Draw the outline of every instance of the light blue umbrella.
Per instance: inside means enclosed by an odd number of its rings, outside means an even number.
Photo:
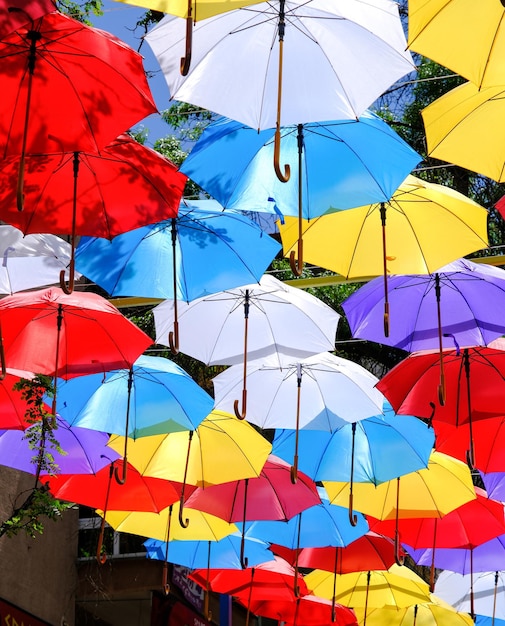
[[[202,420],[211,412],[214,403],[212,398],[179,366],[168,359],[160,357],[140,356],[130,370],[124,369],[98,374],[77,377],[61,382],[59,400],[59,411],[62,417],[72,425],[125,436],[125,446],[123,472],[126,468],[127,442],[129,437],[134,438],[196,429]]]
[[[281,128],[283,156],[290,163],[298,162],[298,167],[292,169],[290,178],[285,182],[280,181],[272,167],[275,129],[259,131],[227,118],[221,118],[207,127],[180,169],[228,209],[259,211],[310,219],[321,215],[329,210],[341,210],[389,200],[394,192],[422,158],[379,117],[368,110],[357,120],[342,120],[292,125]]]

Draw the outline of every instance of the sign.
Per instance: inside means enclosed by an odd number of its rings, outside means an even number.
[[[204,591],[198,584],[188,578],[191,570],[182,566],[174,565],[172,572],[172,581],[180,590],[187,601],[200,612],[203,610],[204,598]]]
[[[50,626],[50,624],[42,620],[5,601],[0,598],[0,626]]]

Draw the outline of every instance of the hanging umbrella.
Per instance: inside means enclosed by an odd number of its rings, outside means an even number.
[[[125,445],[122,458],[127,461],[127,446],[129,439],[167,433],[194,430],[213,408],[213,399],[179,366],[166,358],[141,355],[130,368],[74,378],[60,386],[59,396],[61,405],[60,414],[72,424],[123,436]],[[121,476],[118,470],[114,475],[120,483],[126,480],[126,462]]]
[[[186,502],[186,508],[194,508],[217,516],[229,522],[243,522],[242,544],[240,558],[243,569],[248,566],[244,555],[245,543],[245,523],[249,521],[266,520],[287,521],[308,508],[321,502],[315,483],[311,479],[300,473],[295,485],[292,481],[289,464],[270,454],[258,477],[247,478],[195,490]]]
[[[357,626],[356,616],[353,610],[341,605],[333,606],[331,601],[309,594],[291,601],[281,600],[258,600],[248,605],[244,603],[253,614],[272,619],[290,626],[300,624],[311,626],[334,624],[338,626]],[[238,602],[242,603],[240,597]]]
[[[55,436],[61,448],[62,452],[53,449],[47,450],[52,456],[58,473],[65,474],[86,474],[95,473],[120,456],[107,446],[108,434],[84,428],[72,427],[59,417],[56,417],[56,423]],[[18,470],[35,474],[44,480],[47,472],[38,472],[37,450],[30,449],[25,433],[18,430],[5,430],[0,432],[0,454],[1,464]],[[28,430],[35,429],[38,425],[31,425]]]
[[[0,4],[0,39],[2,39],[24,25],[37,19],[48,13],[55,11],[56,8],[54,0],[3,0]]]
[[[229,209],[275,212],[281,215],[298,215],[299,221],[321,215],[333,207],[344,209],[378,201],[386,201],[421,158],[382,120],[367,110],[359,119],[301,124],[283,127],[281,133],[284,155],[290,162],[298,161],[296,173],[285,183],[279,180],[271,166],[274,147],[274,129],[257,131],[236,121],[223,118],[211,123],[205,130],[182,165],[181,170]],[[303,267],[303,243],[300,235],[298,247],[298,260],[291,256],[291,268],[299,276]]]
[[[314,264],[332,270],[348,278],[382,276],[384,284],[384,335],[389,336],[388,276],[392,274],[409,274],[432,273],[447,263],[473,251],[487,247],[487,211],[468,198],[448,187],[424,181],[409,175],[387,203],[380,203],[327,214],[303,224],[306,260]],[[292,218],[286,218],[284,225],[279,226],[284,252],[287,257],[294,248],[298,237],[297,226]]]
[[[251,220],[242,214],[229,211],[224,212],[217,202],[210,200],[185,202],[181,204],[177,217],[119,235],[110,242],[100,238],[82,238],[77,253],[77,267],[88,277],[114,296],[130,296],[173,299],[174,313],[174,329],[169,334],[169,342],[173,352],[177,352],[179,343],[178,330],[177,300],[190,301],[224,289],[233,288],[260,279],[280,248],[280,244],[266,234]]]
[[[381,279],[376,278],[356,291],[342,303],[353,337],[371,340],[411,352],[438,348],[441,361],[440,397],[445,400],[445,381],[443,367],[443,349],[458,346],[473,346],[486,345],[505,333],[505,325],[497,312],[505,302],[505,271],[500,268],[463,259],[459,259],[428,275],[397,275],[388,277],[388,300],[394,311],[402,312],[387,338],[384,333],[383,316],[384,297]],[[493,302],[494,306],[490,307],[488,302]]]
[[[427,466],[434,442],[433,431],[419,419],[412,416],[396,416],[388,402],[384,402],[382,414],[339,427],[331,433],[303,428],[299,434],[299,443],[302,453],[301,470],[317,481],[340,481],[381,483]],[[273,443],[273,452],[282,458],[290,458],[296,448],[296,438],[291,430],[277,430]],[[350,492],[350,512],[352,509],[352,486]]]
[[[505,620],[505,573],[501,571],[480,572],[475,576],[473,582],[474,610],[476,614]],[[471,581],[470,575],[464,575],[454,572],[442,571],[437,579],[435,590],[436,595],[454,607],[457,611],[470,613],[471,609],[470,593]]]
[[[182,516],[186,484],[198,486],[207,486],[259,475],[271,450],[271,444],[250,425],[229,414],[218,411],[212,411],[195,430],[164,435],[154,435],[130,441],[129,446],[129,462],[143,474],[183,483],[179,511],[179,521],[182,526],[186,525]],[[109,442],[109,446],[118,451],[124,450],[124,437],[114,435]]]
[[[505,472],[494,472],[484,473],[481,471],[479,473],[487,493],[490,498],[505,502]]]
[[[125,317],[111,304],[103,298],[90,292],[66,295],[57,287],[30,292],[14,294],[0,300],[0,322],[2,329],[3,340],[0,344],[0,356],[2,360],[2,371],[4,375],[6,365],[22,370],[46,374],[54,377],[53,413],[56,413],[57,377],[67,378],[131,366],[135,359],[153,342],[149,337]]]
[[[15,370],[6,370],[5,376],[0,379],[0,430],[8,430],[12,429],[21,430],[25,430],[32,423],[27,414],[31,407],[23,396],[21,391],[14,388],[15,384],[20,382],[21,378],[32,380],[34,375],[29,372],[22,372]],[[48,406],[46,411],[49,412]]]
[[[179,316],[179,328],[184,331],[184,340],[180,346],[181,351],[208,364],[243,364],[242,406],[239,411],[238,399],[234,403],[234,411],[237,417],[244,418],[246,414],[247,397],[246,380],[248,359],[257,359],[280,352],[289,356],[304,357],[327,350],[333,350],[339,315],[319,299],[297,288],[288,286],[270,275],[263,275],[259,284],[252,284],[224,291],[195,300],[188,304],[181,303],[181,312]],[[168,333],[174,322],[174,304],[168,300],[153,309],[156,330],[157,342],[166,345]]]
[[[424,418],[446,421],[457,426],[468,423],[469,440],[467,458],[472,467],[475,461],[473,425],[476,420],[502,415],[503,409],[505,351],[488,347],[469,347],[459,350],[443,351],[443,359],[445,376],[446,396],[443,406],[436,404],[436,390],[439,384],[439,354],[431,352],[414,353],[405,359],[386,374],[377,386],[386,396],[398,413],[414,414]]]
[[[54,284],[58,282],[61,270],[65,272],[70,261],[71,254],[70,245],[61,238],[51,234],[34,234],[24,236],[21,231],[11,225],[0,225],[0,254],[2,261],[0,268],[0,293],[10,294],[32,288]],[[76,274],[76,278],[80,278],[80,274]]]
[[[216,407],[226,411],[232,410],[246,378],[250,397],[248,419],[262,428],[294,428],[295,438],[292,471],[292,480],[296,481],[298,462],[298,440],[301,429],[320,430],[332,432],[349,422],[354,422],[379,413],[383,403],[383,397],[374,387],[379,380],[363,367],[350,361],[326,352],[300,360],[284,358],[279,368],[278,357],[270,357],[250,363],[245,369],[238,365],[230,367],[213,379]]]
[[[369,626],[415,626],[416,624],[424,626],[473,626],[474,622],[470,616],[462,612],[458,612],[451,606],[436,596],[432,594],[429,602],[421,603],[408,607],[402,608],[388,607],[388,606],[372,609],[367,613],[366,620]],[[358,607],[355,611],[359,624],[363,622],[364,617],[363,610]]]
[[[171,161],[123,133],[104,148],[80,151],[73,150],[27,156],[25,160],[25,209],[19,213],[16,204],[16,182],[20,158],[16,156],[5,161],[0,176],[0,200],[2,208],[0,216],[3,220],[18,227],[25,233],[49,232],[57,234],[69,234],[71,238],[71,249],[69,291],[73,290],[74,256],[77,235],[89,235],[110,238],[129,230],[176,215],[186,180]]]
[[[399,518],[442,517],[463,504],[477,497],[468,465],[441,453],[433,451],[429,461],[428,467],[380,484],[376,486],[371,483],[355,483],[354,488],[354,505],[356,509],[377,519],[395,519],[395,531],[394,536],[397,549],[399,549]],[[348,497],[349,487],[348,483],[331,482],[327,481],[323,483],[332,503],[344,506]],[[399,554],[398,561],[402,562]]]
[[[505,13],[504,4],[491,0],[483,0],[478,5],[460,0],[409,0],[409,13],[408,36],[409,48],[432,59],[475,83],[479,89],[486,86],[504,84],[505,75],[501,61],[505,43],[503,20]],[[465,43],[470,38],[474,43],[471,50]]]
[[[0,41],[0,57],[6,70],[2,72],[3,97],[0,106],[0,152],[3,157],[21,155],[18,161],[17,206],[23,209],[25,155],[88,150],[95,150],[106,145],[120,133],[156,110],[142,64],[142,57],[123,42],[108,33],[85,25],[55,10],[35,20],[31,20]],[[61,116],[61,110],[66,112],[65,120]]]
[[[505,154],[502,149],[503,131],[497,123],[503,116],[502,106],[504,89],[503,85],[479,88],[471,83],[465,83],[449,91],[421,111],[425,128],[428,152],[431,157],[450,162],[488,177],[498,182],[505,181]],[[503,9],[498,2],[499,10],[503,14]]]

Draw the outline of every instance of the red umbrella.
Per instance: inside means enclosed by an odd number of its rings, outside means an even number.
[[[488,498],[486,492],[475,486],[476,498],[457,508],[441,518],[421,518],[399,519],[398,524],[399,540],[415,549],[422,548],[433,548],[433,555],[430,584],[432,591],[434,584],[434,561],[436,548],[474,548],[505,533],[505,520],[503,503]],[[369,525],[375,531],[388,536],[394,536],[396,525],[395,520],[374,521],[369,517]]]
[[[52,154],[26,156],[25,186],[24,190],[25,208],[20,213],[16,203],[16,184],[18,177],[20,157],[12,157],[4,161],[0,175],[0,216],[5,222],[14,225],[25,233],[38,233],[71,234],[72,252],[70,264],[70,286],[73,287],[75,234],[100,237],[110,239],[119,234],[145,225],[176,216],[187,177],[179,172],[171,161],[123,133],[103,149],[90,151],[74,151]]]
[[[391,403],[396,413],[415,415],[422,418],[445,421],[457,425],[469,423],[469,442],[468,463],[473,466],[473,438],[472,427],[475,420],[503,415],[503,399],[505,395],[505,351],[486,347],[469,347],[459,350],[444,351],[443,356],[446,385],[446,398],[443,406],[438,403],[437,397],[440,357],[438,352],[421,352],[413,353],[388,372],[378,383],[377,387]]]
[[[23,209],[24,175],[24,158],[26,154],[94,150],[106,145],[120,133],[156,110],[143,67],[142,57],[123,42],[108,33],[85,25],[56,11],[35,20],[31,20],[0,41],[0,54],[2,90],[0,105],[0,157],[19,155],[18,206]]]
[[[22,392],[13,388],[15,383],[19,382],[21,378],[31,379],[34,375],[30,372],[19,372],[15,370],[6,371],[5,377],[0,379],[0,429],[7,430],[13,429],[20,430],[24,430],[32,424],[26,421],[26,411],[30,408],[26,401],[22,396]]]
[[[288,626],[295,626],[299,624],[305,626],[312,626],[334,624],[338,626],[357,626],[357,619],[353,610],[340,604],[332,606],[332,602],[326,599],[309,594],[289,601],[281,600],[258,600],[251,603],[248,610],[257,615],[273,619],[284,623]],[[241,597],[238,602],[242,602]]]
[[[270,520],[287,521],[302,511],[321,502],[315,483],[307,476],[301,473],[296,483],[292,483],[290,464],[270,454],[259,477],[240,480],[221,484],[195,490],[186,503],[187,507],[197,509],[216,516],[229,522],[244,522],[243,526],[241,560],[243,567],[247,567],[247,560],[243,558],[244,536],[244,526],[246,521]]]
[[[475,421],[471,426],[473,439],[474,467],[485,473],[505,471],[505,416],[499,416]],[[465,462],[470,436],[470,424],[464,424],[457,426],[437,420],[433,420],[433,427],[436,435],[435,448],[439,451],[459,459]],[[505,406],[502,413],[505,415]]]
[[[153,342],[148,336],[119,312],[113,305],[103,298],[90,292],[74,293],[66,296],[61,289],[55,287],[36,291],[15,293],[0,300],[0,321],[3,337],[0,353],[3,375],[7,366],[26,371],[41,373],[54,377],[55,394],[53,401],[53,414],[56,407],[56,385],[58,377],[66,378],[116,369],[130,368],[134,362]]]
[[[2,39],[20,27],[39,18],[48,13],[55,11],[56,8],[54,0],[0,0],[0,39]]]

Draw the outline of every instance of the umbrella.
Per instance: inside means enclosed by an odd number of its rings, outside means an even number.
[[[505,533],[504,507],[502,503],[488,498],[486,493],[481,489],[475,486],[476,498],[464,504],[440,518],[400,519],[398,524],[400,541],[415,549],[422,548],[421,552],[417,553],[414,559],[417,563],[421,553],[426,555],[431,554],[431,561],[426,563],[427,559],[423,559],[423,563],[431,566],[430,586],[433,591],[435,568],[439,554],[450,553],[454,550],[454,555],[462,549],[471,550]],[[378,532],[392,536],[395,531],[395,525],[390,521],[384,521],[374,524],[370,521],[371,527]],[[447,568],[446,564],[441,567]]]
[[[207,486],[259,475],[271,450],[271,444],[248,423],[239,420],[234,416],[218,411],[212,411],[194,431],[183,432],[143,437],[129,443],[129,460],[142,474],[183,483],[179,513],[179,522],[184,525],[182,514],[182,504],[184,500],[185,485]],[[109,446],[118,451],[124,450],[124,437],[115,435],[109,442]]]
[[[291,601],[281,600],[257,600],[249,605],[245,604],[252,613],[263,617],[267,617],[289,625],[301,624],[311,626],[334,624],[338,626],[357,626],[356,616],[353,610],[341,605],[334,605],[329,600],[308,594],[302,597],[296,598]]]
[[[395,520],[395,546],[399,549],[399,518],[442,517],[463,504],[476,498],[471,474],[467,465],[449,456],[433,451],[427,467],[376,486],[371,483],[355,483],[354,488],[354,505],[357,510],[381,520],[388,519]],[[347,483],[325,481],[324,485],[332,503],[344,505],[349,488]]]
[[[193,492],[186,502],[186,507],[204,511],[230,522],[243,522],[242,544],[240,558],[243,568],[247,568],[247,561],[244,556],[245,540],[245,525],[246,521],[268,520],[287,521],[308,508],[321,502],[315,483],[300,472],[295,485],[291,480],[290,466],[284,461],[270,454],[258,477],[246,478],[240,480],[197,489]]]
[[[110,242],[100,238],[82,239],[77,252],[77,267],[89,278],[93,280],[113,296],[131,296],[157,298],[170,298],[174,300],[174,332],[169,334],[169,341],[173,352],[177,351],[179,342],[178,333],[177,299],[188,301],[219,291],[259,280],[280,248],[280,244],[266,234],[251,220],[242,214],[229,211],[224,212],[217,202],[210,200],[182,202],[177,217],[130,231],[116,237]]]
[[[69,290],[73,290],[74,256],[76,235],[90,235],[111,238],[119,234],[146,224],[176,216],[186,180],[171,161],[123,133],[106,147],[92,150],[59,152],[52,154],[39,154],[26,157],[25,190],[25,209],[21,212],[17,211],[15,195],[19,156],[12,157],[4,162],[0,178],[0,200],[2,207],[0,215],[5,221],[18,227],[25,233],[47,232],[71,235],[71,249]]]
[[[24,158],[26,154],[94,150],[105,146],[120,133],[156,110],[142,64],[142,57],[123,42],[108,33],[85,25],[55,10],[25,24],[0,41],[0,57],[6,70],[2,72],[3,97],[0,107],[0,152],[3,158],[20,154],[16,204],[22,210],[24,202]],[[61,116],[61,110],[66,112],[65,121]]]
[[[505,573],[501,571],[479,572],[473,579],[473,592],[474,602],[473,609],[477,614],[505,620]],[[472,609],[471,604],[471,575],[463,575],[455,572],[441,571],[435,586],[435,594],[454,607],[457,611],[470,613]]]
[[[56,427],[54,432],[62,451],[50,450],[57,473],[66,474],[84,474],[95,473],[120,456],[107,446],[108,434],[84,428],[70,426],[61,418],[56,416]],[[38,467],[37,451],[30,448],[25,433],[18,430],[6,430],[0,432],[0,457],[2,465],[38,475],[43,479],[49,473],[42,471],[38,473]],[[30,429],[35,430],[38,425],[32,425],[27,429],[29,435]],[[44,445],[43,439],[40,445]]]
[[[473,626],[474,622],[470,616],[462,612],[458,612],[451,606],[436,596],[432,594],[429,602],[420,603],[413,606],[401,608],[389,607],[388,606],[372,609],[367,613],[366,620],[369,626],[414,626],[417,624],[424,626]],[[358,619],[358,623],[361,623],[364,618],[362,609],[358,608],[354,610]]]
[[[505,472],[497,472],[483,473],[481,470],[480,474],[486,491],[489,497],[505,503]]]
[[[239,411],[238,400],[233,404],[237,417],[244,418],[246,414],[247,394],[246,384],[247,368],[247,359],[257,359],[280,352],[302,358],[327,350],[333,350],[339,315],[315,296],[285,284],[270,275],[263,275],[259,284],[251,284],[221,292],[195,300],[188,304],[181,303],[181,312],[179,316],[179,326],[186,331],[180,347],[181,351],[210,365],[243,363],[242,407]],[[174,320],[173,302],[167,300],[153,309],[158,343],[166,344],[166,338]]]
[[[409,175],[388,202],[370,205],[327,214],[304,223],[303,230],[306,260],[312,263],[334,271],[348,278],[382,276],[384,283],[384,335],[389,335],[388,276],[394,274],[410,274],[433,273],[445,264],[473,251],[487,247],[487,211],[468,198],[448,187],[424,181]],[[285,225],[279,226],[285,256],[294,249],[298,237],[297,226],[292,218],[286,218]]]
[[[443,367],[443,349],[460,345],[469,346],[487,345],[505,332],[505,325],[496,311],[505,305],[505,270],[493,266],[460,259],[441,268],[432,275],[397,275],[388,277],[388,300],[393,309],[402,313],[386,338],[384,333],[383,318],[383,292],[381,279],[377,278],[360,288],[342,303],[353,337],[367,339],[412,352],[421,350],[438,348]],[[440,394],[443,399],[445,393],[444,372],[441,368]],[[494,306],[490,307],[488,302],[493,302]]]
[[[91,292],[66,295],[58,287],[7,296],[0,300],[0,321],[3,337],[3,344],[0,348],[3,373],[6,365],[22,370],[46,374],[54,377],[53,414],[56,409],[57,387],[57,377],[67,378],[131,366],[137,357],[151,344],[152,340],[105,299]]]
[[[135,438],[181,431],[194,430],[213,408],[213,399],[179,366],[166,358],[141,355],[129,369],[122,369],[100,374],[76,377],[60,386],[59,397],[61,405],[60,414],[72,424],[116,434],[123,435],[125,446],[122,459],[127,460],[127,444],[130,438]],[[123,483],[126,479],[126,462],[123,466],[123,474],[115,473],[116,479]]]
[[[181,170],[229,209],[275,212],[281,215],[298,215],[299,221],[321,215],[333,207],[344,209],[378,201],[387,201],[420,158],[384,121],[367,110],[358,120],[345,120],[292,125],[280,129],[285,158],[298,162],[297,172],[286,182],[280,182],[271,166],[274,146],[274,129],[257,131],[236,121],[224,118],[211,123],[205,130],[182,165]],[[297,263],[292,258],[291,265],[295,274],[300,275],[302,264],[302,241],[300,237]]]
[[[504,85],[479,88],[471,83],[465,83],[449,91],[422,110],[422,117],[424,122],[428,153],[432,157],[453,163],[486,176],[498,182],[505,181],[505,155],[501,147],[504,136],[501,127],[495,123],[503,117],[502,101],[503,102]],[[504,13],[501,6],[499,12]]]
[[[55,2],[52,0],[4,0],[0,5],[0,40],[27,23],[37,19],[48,13],[55,11]]]
[[[2,261],[0,268],[0,292],[7,294],[57,283],[61,271],[65,271],[69,263],[71,255],[70,245],[61,238],[51,234],[34,234],[24,236],[21,231],[11,225],[0,225],[0,254]],[[81,274],[77,274],[78,279]]]
[[[298,441],[300,429],[321,430],[332,432],[346,424],[377,414],[382,409],[383,397],[374,387],[378,380],[368,370],[353,362],[327,352],[308,357],[302,360],[288,359],[279,367],[276,357],[270,357],[250,363],[243,374],[241,366],[235,365],[213,378],[216,407],[226,411],[232,410],[244,378],[246,378],[250,396],[248,420],[263,428],[294,428],[295,438],[292,471],[292,480],[296,481],[298,462]]]
[[[505,351],[488,347],[470,347],[443,352],[443,358],[445,377],[446,395],[443,407],[434,403],[435,396],[439,381],[439,354],[431,352],[413,353],[387,373],[379,382],[377,386],[386,396],[398,413],[414,414],[424,418],[446,421],[457,426],[468,423],[469,440],[468,461],[473,467],[475,459],[473,429],[473,425],[476,420],[498,416],[503,413]]]
[[[491,0],[482,0],[478,5],[460,0],[409,0],[409,15],[408,36],[409,48],[432,59],[475,83],[478,88],[505,83],[505,75],[501,61],[505,43],[503,24],[505,10],[502,3]],[[471,49],[464,43],[470,39],[474,42]]]
[[[0,430],[7,430],[13,429],[20,430],[25,430],[32,422],[28,414],[31,408],[27,401],[23,396],[22,392],[14,387],[22,378],[31,380],[33,377],[32,373],[26,372],[20,372],[16,370],[7,370],[4,378],[0,378]]]
[[[365,626],[367,613],[369,608],[379,608],[387,605],[402,608],[429,601],[429,592],[428,585],[418,576],[414,572],[403,566],[394,565],[387,571],[362,571],[339,575],[321,570],[314,570],[305,576],[307,587],[316,595],[329,599],[334,598],[338,602],[346,606],[364,609],[363,625]]]

